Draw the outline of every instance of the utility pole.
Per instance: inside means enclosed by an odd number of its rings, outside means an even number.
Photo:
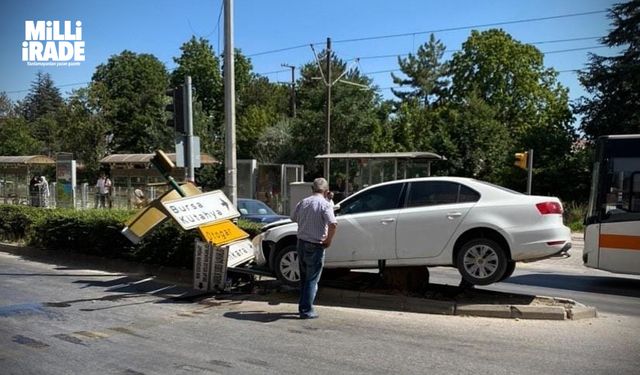
[[[295,66],[285,64],[281,64],[282,67],[290,68],[291,70],[291,96],[290,100],[291,110],[291,117],[294,118],[296,117],[296,101],[295,80]]]
[[[225,167],[226,171],[225,178],[225,185],[228,196],[233,204],[237,206],[237,173],[235,117],[235,93],[234,70],[233,22],[233,0],[224,0],[224,23],[225,27],[224,62],[224,96],[225,100],[224,104],[225,114]]]
[[[331,70],[331,38],[327,37],[326,58],[326,76],[324,75],[322,67],[312,43],[310,46],[314,54],[315,60],[322,80],[326,88],[326,96],[327,100],[326,105],[326,130],[325,134],[326,144],[326,155],[331,153],[330,129],[331,127],[331,90],[332,86],[339,82],[358,87],[362,89],[371,89],[368,86],[353,82],[342,80],[342,77],[348,73],[349,68],[345,69],[336,79],[332,81]],[[328,157],[324,162],[324,176],[329,183],[330,180],[330,160]],[[355,59],[356,65],[360,59]]]
[[[331,89],[332,85],[331,70],[331,38],[327,37],[326,58],[326,71],[327,69],[326,89],[327,100],[326,107],[326,154],[330,154],[331,146],[330,138],[331,116]],[[329,183],[330,179],[330,157],[325,160],[324,172],[324,176]]]

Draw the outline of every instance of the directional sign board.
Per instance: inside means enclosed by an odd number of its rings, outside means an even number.
[[[213,224],[200,226],[198,229],[203,239],[218,246],[226,244],[249,237],[249,234],[245,232],[234,224],[234,223],[228,220],[225,220],[221,222]]]
[[[170,190],[154,201],[148,206],[140,211],[126,223],[126,227],[121,231],[127,238],[134,243],[138,243],[150,230],[167,218],[162,205],[159,202],[172,201],[180,198],[180,194],[174,190]],[[197,187],[190,182],[181,186],[182,190],[189,196],[193,196],[201,194]]]
[[[193,284],[194,289],[199,290],[208,291],[210,281],[212,266],[212,259],[213,253],[210,245],[211,244],[197,240],[195,241],[194,258],[194,270],[193,274],[194,280]]]
[[[252,242],[249,239],[244,240],[232,243],[224,247],[228,247],[228,267],[234,267],[255,258],[255,254]]]
[[[240,214],[232,203],[221,190],[218,190],[206,193],[195,196],[182,198],[170,201],[162,202],[165,209],[182,228],[186,230],[195,228],[205,224],[211,224],[240,216]]]

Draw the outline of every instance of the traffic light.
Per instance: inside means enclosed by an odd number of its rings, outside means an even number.
[[[524,152],[522,153],[515,153],[515,160],[514,165],[522,169],[528,169],[528,152]]]
[[[166,106],[166,110],[172,113],[172,117],[167,121],[167,125],[175,129],[175,132],[180,133],[185,133],[184,110],[184,85],[180,85],[172,89],[166,90],[166,95],[172,98],[172,102]]]

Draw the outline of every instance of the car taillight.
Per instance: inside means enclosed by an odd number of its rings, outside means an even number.
[[[542,215],[553,214],[561,214],[563,213],[563,209],[561,203],[557,202],[544,202],[536,204],[536,206],[538,210]]]

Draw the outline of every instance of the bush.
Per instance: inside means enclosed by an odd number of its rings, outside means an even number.
[[[564,221],[569,228],[570,228],[572,232],[582,232],[584,229],[584,220],[586,216],[587,210],[587,205],[581,203],[571,202],[564,207]]]
[[[119,258],[146,263],[176,267],[191,268],[193,264],[194,239],[198,238],[197,230],[184,231],[170,219],[153,229],[140,243],[133,245],[120,232],[134,212],[129,210],[92,210],[48,209],[28,206],[0,205],[0,240],[26,243],[32,246],[51,250],[75,252],[106,257]],[[261,225],[240,219],[238,225],[252,237],[259,233]]]

